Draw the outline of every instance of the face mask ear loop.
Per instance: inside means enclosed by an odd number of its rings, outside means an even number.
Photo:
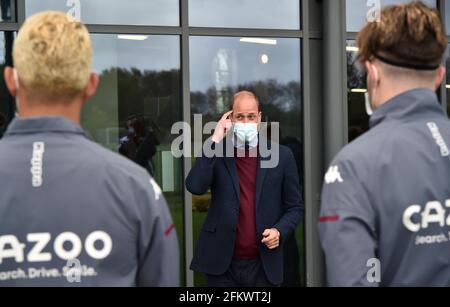
[[[375,95],[376,91],[376,88],[373,88],[371,97],[370,98],[369,91],[369,84],[367,84],[367,91],[364,96],[365,96],[365,106],[366,112],[368,116],[372,116],[375,109],[375,107],[373,105],[373,99]],[[374,77],[374,84],[378,85],[380,81],[379,78],[378,70],[374,65],[372,66]]]
[[[366,112],[368,116],[372,116],[373,115],[373,111],[370,100],[369,93],[367,92],[364,94],[365,98],[365,106]]]

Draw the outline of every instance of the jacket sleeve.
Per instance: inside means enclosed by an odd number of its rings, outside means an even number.
[[[152,287],[175,287],[179,286],[179,250],[176,232],[168,207],[161,190],[152,177],[149,181],[145,190],[140,194],[143,197],[137,201],[141,201],[146,207],[143,212],[140,225],[138,242],[139,248],[138,262],[139,266],[137,274],[137,286]]]
[[[295,160],[292,153],[289,149],[287,152],[287,157],[284,166],[284,171],[282,193],[282,197],[284,209],[284,214],[274,227],[280,232],[281,240],[284,241],[294,230],[304,215],[304,205],[302,199],[298,173]]]
[[[362,181],[365,176],[357,171],[351,161],[345,162],[334,162],[325,176],[325,181],[322,193],[321,216],[319,222],[319,231],[321,244],[325,254],[328,282],[329,286],[360,286],[371,287],[378,286],[380,281],[377,277],[380,273],[379,261],[376,259],[377,249],[375,223],[375,215],[370,203],[370,197]]]
[[[189,173],[186,180],[186,189],[190,192],[195,195],[202,195],[206,193],[211,186],[213,180],[214,166],[217,159],[216,155],[209,157],[202,151],[198,156],[195,164]],[[217,144],[211,141],[212,145],[212,150],[213,150],[222,143]]]

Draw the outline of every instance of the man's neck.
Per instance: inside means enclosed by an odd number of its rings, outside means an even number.
[[[39,117],[50,116],[59,117],[63,117],[71,121],[76,124],[80,124],[81,110],[81,102],[76,100],[69,102],[64,102],[32,101],[27,101],[25,98],[23,102],[23,100],[19,98],[19,102],[18,106],[19,112],[19,116],[22,118]]]
[[[389,101],[393,98],[401,94],[409,91],[415,89],[422,88],[426,88],[432,90],[434,89],[428,84],[396,84],[392,83],[389,87],[380,91],[380,96],[379,100],[380,102],[378,106],[379,107]]]
[[[80,124],[80,114],[75,114],[72,112],[59,112],[53,109],[50,110],[28,110],[20,111],[19,115],[21,119],[22,118],[45,117],[43,116],[58,117],[63,117],[71,121],[76,124]]]

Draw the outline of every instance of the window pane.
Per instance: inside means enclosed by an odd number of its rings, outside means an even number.
[[[259,95],[264,122],[280,122],[280,141],[292,150],[296,159],[299,176],[303,178],[302,102],[300,53],[300,40],[283,38],[270,39],[225,37],[198,37],[190,37],[191,114],[202,114],[202,124],[219,120],[223,113],[230,109],[231,98],[235,92],[242,90],[249,90]],[[303,227],[299,226],[295,234],[285,246],[286,265],[285,282],[290,285],[304,285],[304,254]],[[210,192],[204,196],[193,196],[193,223],[194,243],[198,239],[200,228],[207,214],[211,197]],[[195,273],[195,286],[204,286],[205,282],[203,274]],[[205,140],[210,135],[204,135]]]
[[[348,32],[357,32],[368,22],[368,17],[373,16],[376,8],[374,4],[379,1],[355,0],[346,0],[346,7],[347,29]],[[410,0],[380,0],[381,7],[389,5],[404,3],[410,2]],[[436,0],[423,0],[424,3],[432,7],[436,7]]]
[[[14,0],[0,0],[0,22],[5,21],[15,21],[15,11]]]
[[[203,0],[189,0],[189,20],[190,26],[205,27],[253,28],[293,29],[300,29],[300,0]]]
[[[450,35],[450,0],[445,0],[445,20],[446,34],[449,35]]]
[[[77,1],[55,0],[26,0],[26,15],[29,16],[37,12],[45,10],[54,10],[66,12],[73,16],[79,16],[83,23],[92,24],[113,24],[136,25],[179,26],[179,0],[135,0],[131,1],[113,0],[81,0]]]
[[[348,125],[349,129],[348,134],[349,143],[369,129],[369,118],[366,112],[364,94],[366,91],[366,76],[358,67],[356,62],[357,52],[355,41],[347,41],[347,82],[348,104]]]
[[[92,34],[94,53],[94,70],[100,75],[100,86],[95,96],[84,105],[81,123],[92,139],[106,147],[119,152],[147,169],[161,187],[168,202],[175,223],[180,245],[181,276],[184,281],[184,270],[183,192],[182,161],[173,157],[171,153],[171,143],[175,137],[171,132],[172,124],[181,120],[182,108],[180,93],[180,49],[178,36],[127,36],[108,34]]]
[[[10,94],[6,87],[4,80],[4,67],[7,65],[12,66],[12,47],[14,36],[13,32],[0,32],[0,137],[1,139],[10,121],[14,118],[15,110],[15,102],[14,98]]]

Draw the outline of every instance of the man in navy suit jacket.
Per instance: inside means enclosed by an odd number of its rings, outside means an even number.
[[[257,126],[262,122],[258,99],[253,93],[244,91],[236,94],[233,100],[233,110],[225,114],[219,122],[211,140],[213,150],[231,147],[231,154],[212,156],[203,152],[187,177],[186,186],[191,193],[197,195],[205,194],[210,188],[212,196],[209,212],[200,232],[191,266],[192,270],[205,273],[208,281],[208,286],[216,287],[277,286],[283,282],[283,241],[292,234],[303,215],[303,204],[300,191],[299,179],[295,159],[289,147],[264,141],[258,134]],[[261,143],[267,143],[270,150],[278,146],[277,151],[269,150],[273,154],[278,154],[278,163],[270,168],[264,167],[264,163],[273,156],[262,155]]]

